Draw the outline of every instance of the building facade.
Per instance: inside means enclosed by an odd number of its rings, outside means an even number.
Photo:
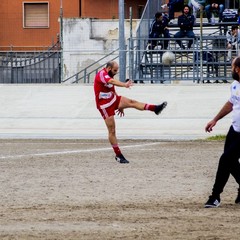
[[[106,1],[102,0],[95,1],[97,0],[83,0],[81,1],[80,2],[80,17],[84,18],[88,18],[109,19],[118,19],[118,0],[110,0]],[[125,7],[124,5],[125,13],[125,18],[129,18],[129,10],[131,6],[132,8],[132,14],[134,19],[138,19],[141,18],[142,13],[147,2],[147,0],[126,0],[124,1]]]
[[[118,19],[118,0],[112,0],[107,1],[99,0],[23,0],[0,0],[0,50],[11,50],[15,51],[22,50],[29,50],[44,49],[55,44],[59,39],[60,31],[60,17],[67,18],[87,18],[110,19]],[[142,12],[147,1],[143,0],[133,1],[135,0],[125,0],[125,17],[129,19],[129,8],[132,7],[133,18],[140,18]]]
[[[59,20],[60,16],[60,0],[47,0],[49,1],[37,0],[39,1],[33,0],[29,1],[17,0],[12,1],[8,0],[0,0],[0,45],[1,49],[6,50],[12,49],[13,50],[22,50],[33,49],[41,47],[47,47],[52,45],[57,42],[57,39],[59,34],[60,24]],[[65,13],[66,17],[79,17],[79,0],[71,0],[71,5],[69,3],[70,1],[65,1]]]

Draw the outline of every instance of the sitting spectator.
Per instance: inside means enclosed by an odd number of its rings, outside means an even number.
[[[174,14],[176,11],[180,11],[182,8],[184,4],[184,0],[169,0],[169,2],[168,3],[161,6],[163,8],[168,7],[169,9],[169,20],[171,24],[173,19],[174,21]]]
[[[193,27],[195,19],[193,15],[191,15],[191,10],[189,6],[185,4],[182,12],[184,13],[178,17],[178,26],[180,27],[180,31],[175,34],[174,37],[175,38],[181,38],[186,37],[191,38],[195,38],[195,35],[193,31]],[[182,49],[185,49],[185,47],[179,39],[176,41]],[[188,49],[192,47],[191,46],[193,42],[193,40],[189,40],[188,45]]]
[[[240,30],[238,29],[238,25],[233,25],[231,28],[231,30],[228,30],[226,34],[227,44],[228,53],[227,56],[227,61],[231,61],[232,59],[232,50],[234,50],[236,51],[236,55],[238,55],[238,52],[240,40]]]
[[[197,12],[199,11],[201,6],[205,6],[206,0],[189,0],[188,4],[190,8],[191,7],[193,10],[193,14],[195,18],[196,21],[197,16]]]
[[[167,26],[168,26],[168,21],[169,21],[167,17],[164,13],[158,12],[155,14],[155,18],[152,23],[150,27],[149,38],[154,40],[149,40],[149,49],[152,50],[158,45],[158,40],[152,38],[159,38],[163,36],[165,38],[170,38],[169,30]],[[169,39],[167,39],[163,41],[163,49],[167,49],[168,47],[168,45]]]
[[[212,13],[214,10],[218,12],[219,18],[219,22],[221,22],[223,17],[224,5],[224,0],[208,0],[208,4],[205,7],[206,15],[208,19],[208,22],[211,23]]]

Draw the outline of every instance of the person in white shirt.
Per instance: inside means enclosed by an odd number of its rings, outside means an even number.
[[[238,29],[238,25],[233,25],[231,28],[231,30],[228,30],[226,34],[227,44],[227,48],[228,52],[227,57],[227,61],[231,61],[232,59],[232,51],[233,49],[236,53],[237,56],[238,54],[239,47],[240,41],[240,30]]]
[[[205,6],[206,0],[189,0],[188,4],[192,9],[193,10],[192,13],[194,16],[196,21],[197,16],[197,12],[199,11],[201,6]]]
[[[224,117],[231,112],[232,114],[232,123],[229,130],[225,140],[224,151],[220,158],[216,175],[215,182],[212,189],[212,194],[210,195],[208,200],[205,204],[205,208],[209,208],[218,207],[220,204],[220,196],[231,174],[239,185],[238,194],[235,200],[235,204],[240,204],[240,161],[239,163],[240,155],[240,57],[236,57],[232,63],[232,76],[234,80],[231,85],[231,95],[228,101],[224,105],[217,115],[207,124],[205,128],[206,132],[211,132],[218,121]]]

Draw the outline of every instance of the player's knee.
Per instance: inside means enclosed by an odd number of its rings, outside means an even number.
[[[115,136],[116,133],[115,128],[116,127],[109,127],[108,129],[109,135],[114,136]]]

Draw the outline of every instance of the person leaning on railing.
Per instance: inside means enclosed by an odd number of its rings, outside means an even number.
[[[222,0],[208,0],[208,4],[205,6],[205,10],[207,18],[208,18],[208,22],[211,23],[212,13],[213,11],[217,11],[219,16],[219,20],[218,21],[219,23],[222,22],[224,7],[224,2],[226,1]]]
[[[238,29],[238,25],[233,25],[231,28],[231,30],[228,30],[226,34],[227,44],[228,55],[227,56],[227,61],[231,61],[232,59],[232,50],[234,50],[236,51],[236,55],[238,55],[239,46],[240,42],[240,30]]]

